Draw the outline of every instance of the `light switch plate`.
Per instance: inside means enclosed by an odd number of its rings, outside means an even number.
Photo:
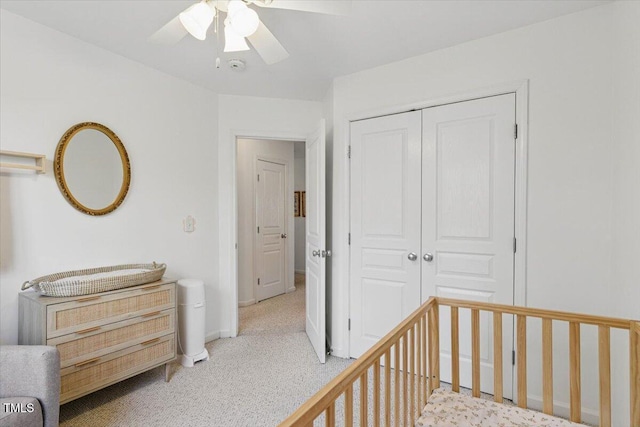
[[[195,229],[195,220],[192,216],[188,215],[183,221],[183,230],[186,232],[193,232]]]

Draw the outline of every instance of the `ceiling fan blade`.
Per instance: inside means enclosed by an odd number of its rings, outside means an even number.
[[[179,16],[177,16],[170,21],[148,38],[148,41],[152,43],[167,45],[173,45],[177,43],[188,34],[186,30],[179,20]]]
[[[254,4],[261,7],[293,10],[334,15],[350,15],[352,4],[352,0],[254,0]]]
[[[257,31],[247,38],[266,64],[270,65],[283,60],[289,57],[289,54],[266,26],[260,21]]]

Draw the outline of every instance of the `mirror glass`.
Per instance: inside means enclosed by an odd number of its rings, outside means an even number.
[[[54,162],[54,168],[59,187],[67,200],[77,209],[89,215],[103,215],[116,209],[122,202],[128,190],[130,178],[130,167],[128,157],[123,144],[111,130],[100,124],[87,122],[72,127],[63,137],[58,145]]]

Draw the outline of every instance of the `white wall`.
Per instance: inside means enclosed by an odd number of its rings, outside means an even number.
[[[256,232],[255,200],[256,166],[256,158],[261,157],[277,160],[281,160],[285,163],[287,178],[286,192],[287,216],[286,232],[292,237],[286,241],[287,261],[286,281],[287,280],[286,292],[294,290],[294,278],[293,274],[294,262],[294,221],[292,208],[293,204],[294,170],[294,141],[261,140],[238,138],[237,143],[238,227],[238,265],[242,267],[238,269],[238,305],[243,306],[255,304],[254,259],[254,248]]]
[[[316,128],[322,115],[322,105],[318,102],[224,95],[220,95],[218,109],[218,163],[219,221],[220,236],[218,241],[220,267],[219,272],[220,296],[219,294],[221,331],[221,336],[235,336],[237,332],[237,292],[236,283],[237,275],[234,246],[237,241],[236,229],[235,160],[235,140],[237,136],[267,138],[285,140],[302,140]]]
[[[640,2],[619,2],[612,5],[615,21],[613,54],[614,64],[613,86],[615,102],[613,106],[614,116],[612,139],[613,143],[613,252],[612,305],[620,316],[640,319],[640,235]]]
[[[206,282],[207,309],[206,330],[209,337],[215,337],[219,329],[218,314],[220,302],[217,281],[218,242],[216,140],[217,101],[214,93],[153,70],[3,10],[0,15],[0,141],[2,149],[42,153],[49,158],[46,175],[3,170],[0,176],[0,305],[0,342],[17,343],[18,291],[22,282],[46,274],[73,269],[134,262],[167,262],[169,277],[199,277]],[[60,137],[71,126],[82,121],[97,121],[111,128],[122,140],[130,157],[132,172],[130,191],[122,205],[114,212],[102,217],[85,216],[68,204],[58,189],[52,173],[51,160]],[[189,234],[182,232],[182,219],[190,214],[196,218],[196,232]]]
[[[340,78],[334,81],[334,108],[335,130],[333,176],[334,187],[333,258],[333,350],[338,355],[347,356],[348,270],[347,222],[340,219],[348,217],[348,166],[345,160],[349,119],[402,106],[518,80],[529,79],[529,148],[527,306],[610,315],[638,315],[637,300],[624,299],[637,294],[637,264],[624,263],[630,271],[620,274],[627,278],[626,295],[615,295],[612,304],[606,304],[612,292],[612,222],[617,221],[612,214],[612,194],[619,181],[625,181],[615,211],[630,208],[631,212],[622,214],[623,228],[614,236],[634,260],[639,258],[637,238],[623,235],[630,228],[637,228],[638,161],[626,157],[637,157],[638,123],[629,126],[619,138],[629,142],[619,147],[625,166],[612,179],[616,137],[611,125],[622,113],[617,109],[622,96],[634,107],[624,114],[625,122],[637,121],[637,97],[628,96],[624,88],[615,94],[612,83],[615,73],[621,73],[636,86],[638,74],[636,37],[612,37],[613,30],[623,18],[627,21],[626,29],[638,22],[626,15],[638,5],[621,2],[599,7]],[[585,408],[596,408],[597,376],[584,374]],[[633,59],[613,62],[613,48],[623,56],[635,48]],[[528,388],[532,395],[540,395],[540,384],[531,375]],[[588,372],[594,361],[593,353],[584,354],[583,369]],[[558,385],[556,398],[568,401],[567,389]],[[563,359],[556,364],[557,372],[567,371],[567,361]],[[539,369],[535,365],[540,358],[532,354],[532,369]],[[589,343],[594,338],[587,333],[582,343]]]
[[[297,217],[294,217],[295,227],[294,243],[295,247],[295,272],[305,273],[306,264],[305,249],[306,241],[306,218],[301,216]],[[294,148],[294,191],[305,191],[306,186],[305,149],[305,144],[302,142],[296,142]]]
[[[616,315],[640,320],[640,237],[640,2],[617,2],[612,6],[615,25],[613,31],[613,85],[614,95],[613,148],[612,261],[613,259],[610,297],[612,310]],[[614,382],[623,383],[628,382],[628,339],[619,335],[614,337],[612,344],[616,349],[612,361]],[[612,425],[625,425],[624,416],[629,413],[627,400],[623,400],[621,410],[614,415],[618,419]],[[613,401],[622,400],[625,395],[622,390],[614,389]]]

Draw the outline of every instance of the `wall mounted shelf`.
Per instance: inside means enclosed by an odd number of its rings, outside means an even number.
[[[19,152],[0,150],[0,156],[5,157],[10,157],[28,159],[33,159],[35,163],[34,165],[23,163],[14,163],[0,162],[0,168],[23,169],[29,170],[33,170],[40,174],[45,173],[45,162],[46,158],[45,155],[29,153]]]

